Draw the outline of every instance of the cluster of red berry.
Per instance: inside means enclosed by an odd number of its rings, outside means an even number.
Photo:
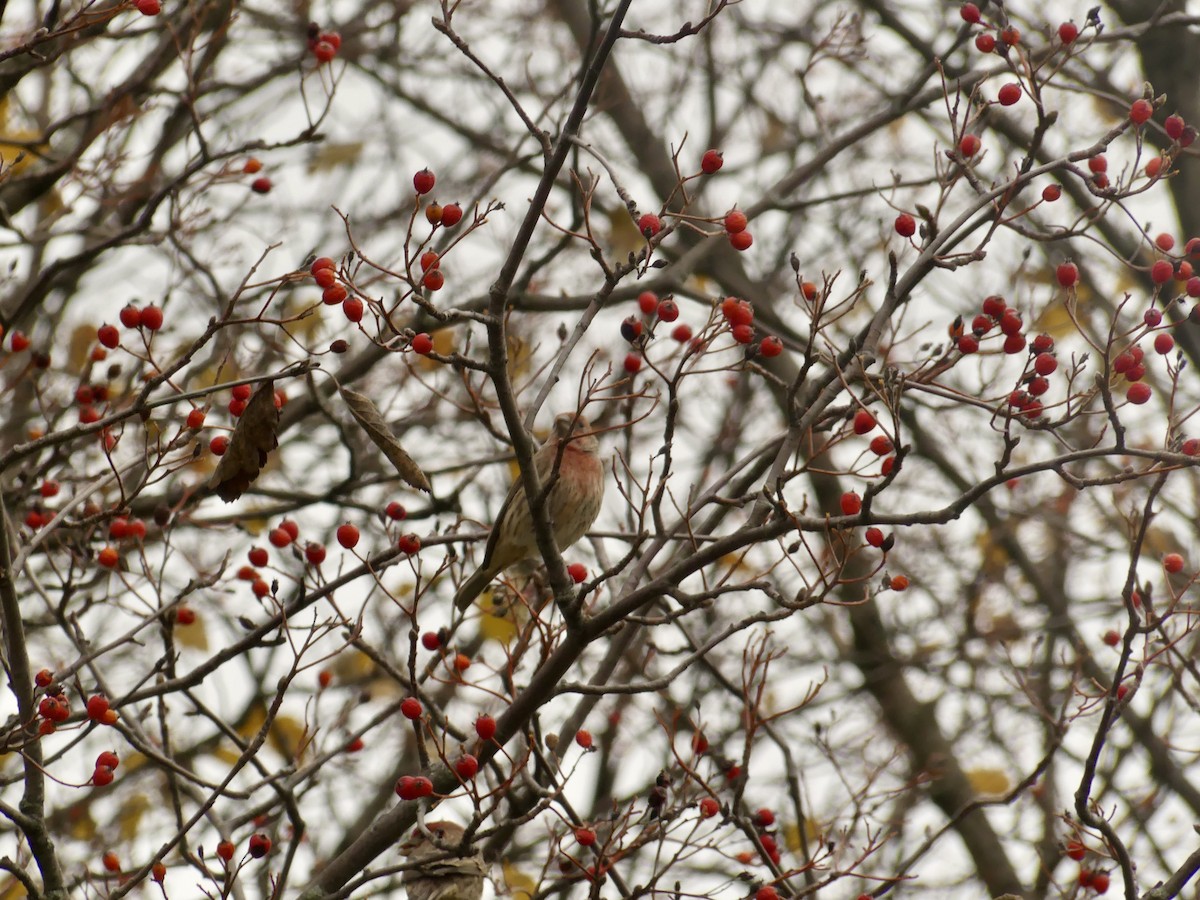
[[[365,309],[363,301],[356,296],[351,295],[344,284],[340,282],[334,260],[328,257],[319,257],[311,264],[310,273],[319,287],[323,289],[322,302],[328,306],[340,305],[347,320],[353,323],[361,322]]]
[[[335,58],[341,46],[342,41],[339,32],[324,32],[318,24],[310,22],[307,33],[307,44],[309,52],[315,57],[319,65],[327,64]]]

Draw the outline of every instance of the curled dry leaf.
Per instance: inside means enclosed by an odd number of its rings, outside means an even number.
[[[235,429],[228,448],[210,479],[209,487],[227,503],[238,499],[257,477],[267,461],[269,453],[278,446],[278,426],[280,415],[275,405],[273,381],[269,380],[260,385],[249,401]]]
[[[341,387],[340,391],[351,413],[370,439],[383,453],[396,469],[401,478],[412,487],[431,493],[431,487],[424,473],[404,449],[384,420],[380,412],[370,399],[363,395]]]

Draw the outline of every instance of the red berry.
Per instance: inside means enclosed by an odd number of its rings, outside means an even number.
[[[1154,157],[1148,161],[1145,167],[1145,174],[1148,178],[1153,179],[1157,178],[1164,164],[1163,157]]]
[[[455,761],[455,770],[460,778],[467,780],[474,778],[478,771],[479,767],[478,760],[473,756],[469,754],[464,754]]]
[[[747,250],[753,244],[753,235],[748,231],[745,230],[734,234],[729,235],[729,240],[732,247],[739,252]]]
[[[724,299],[721,305],[722,314],[730,326],[747,325],[753,321],[754,314],[753,307],[749,302],[736,297],[731,296]]]
[[[862,508],[862,504],[861,497],[855,492],[852,491],[843,493],[840,499],[840,504],[843,515],[849,516],[858,514]]]
[[[582,748],[586,750],[593,748],[593,738],[590,732],[584,729],[580,729],[575,736],[575,742]]]
[[[1072,262],[1065,262],[1058,265],[1056,269],[1056,278],[1060,286],[1068,288],[1073,286],[1078,282],[1079,274],[1077,266]]]
[[[432,250],[428,250],[423,252],[419,260],[421,268],[423,272],[439,267],[440,263],[440,258],[438,253]]]
[[[166,872],[166,865],[160,861],[155,861],[151,867],[151,879],[157,883],[162,884],[165,878]],[[157,4],[159,0],[136,0],[137,7],[141,10],[142,5],[150,3]]]
[[[1007,46],[1013,46],[1019,43],[1021,35],[1018,29],[1012,26],[1008,26],[1000,32],[1000,38]]]
[[[261,598],[271,594],[271,588],[264,579],[256,578],[251,585],[251,589],[255,596]]]
[[[994,51],[995,47],[995,39],[993,35],[989,33],[984,33],[976,36],[974,43],[978,51],[985,53],[990,53]]]
[[[885,540],[883,532],[878,527],[871,527],[866,529],[864,537],[867,543],[876,548],[881,547]]]
[[[1172,574],[1180,572],[1184,567],[1184,560],[1181,554],[1175,553],[1169,553],[1163,557],[1162,562],[1164,570]]]
[[[86,711],[90,720],[97,721],[102,719],[109,709],[109,701],[103,695],[97,694],[89,697],[86,703]]]
[[[885,456],[892,452],[894,448],[891,438],[886,435],[878,435],[871,441],[869,446],[872,452],[879,456]]]
[[[1053,373],[1057,368],[1057,359],[1051,353],[1041,353],[1034,359],[1034,366],[1035,370],[1039,375],[1046,376]]]
[[[422,705],[418,699],[414,697],[407,697],[401,703],[400,708],[403,715],[410,720],[417,720],[423,715],[423,709]]]
[[[581,583],[586,580],[588,572],[585,566],[580,563],[572,563],[567,568],[568,574],[576,584]]]
[[[310,272],[315,278],[321,270],[330,270],[331,272],[335,270],[335,264],[334,260],[328,257],[319,257],[310,265]]]
[[[237,847],[230,841],[224,840],[217,844],[216,851],[217,856],[227,862],[231,860]]]
[[[1131,385],[1126,394],[1128,401],[1136,405],[1140,405],[1146,403],[1151,397],[1151,389],[1148,384],[1139,381]]]
[[[621,335],[627,342],[632,343],[636,342],[643,332],[643,325],[640,319],[634,316],[630,316],[622,321],[620,328]]]
[[[582,846],[589,847],[595,844],[596,839],[596,835],[594,831],[588,828],[581,827],[574,830],[574,836],[577,842]]]
[[[872,413],[865,409],[860,409],[856,411],[853,421],[853,429],[855,434],[862,435],[867,434],[876,427],[877,423],[876,419]]]
[[[966,134],[961,139],[959,145],[959,150],[963,157],[968,158],[976,154],[979,150],[981,146],[981,142],[978,136],[973,134]]]
[[[709,149],[703,155],[701,161],[701,170],[704,174],[711,175],[718,171],[723,166],[723,158],[721,152],[715,149]]]
[[[691,339],[693,334],[691,327],[686,324],[679,324],[671,332],[672,339],[680,343],[685,343]],[[1195,279],[1200,286],[1200,277]]]
[[[269,193],[273,186],[269,177],[261,176],[253,180],[250,187],[255,193],[264,194]]]
[[[257,174],[262,168],[262,164],[260,160],[254,157],[249,157],[243,165],[243,173],[248,175]]]
[[[983,313],[997,320],[1001,318],[1007,309],[1005,301],[1002,297],[996,295],[992,295],[984,299],[982,306]]]
[[[659,320],[668,323],[673,322],[678,319],[679,314],[679,310],[678,306],[674,300],[668,298],[661,301],[658,305],[656,311]]]
[[[1015,354],[1020,352],[1026,348],[1026,337],[1022,334],[1018,332],[1006,336],[1003,346],[1003,351],[1007,354]]]
[[[110,784],[114,779],[114,774],[112,769],[107,766],[96,766],[91,781],[93,785],[100,787]]]
[[[268,551],[264,548],[255,546],[248,553],[248,557],[251,564],[258,567],[262,567],[267,565],[269,558]]]
[[[119,872],[121,867],[117,854],[112,851],[106,851],[102,857],[102,865],[107,871],[114,872]]]
[[[744,231],[748,224],[747,218],[743,212],[735,209],[727,213],[724,219],[724,225],[725,231],[729,234],[735,234]]]
[[[1088,163],[1089,170],[1095,174],[1104,174],[1107,170],[1107,159],[1105,155],[1099,153],[1099,155],[1089,158]]]
[[[348,296],[348,291],[343,285],[335,283],[325,288],[322,294],[322,304],[331,306],[341,304]],[[331,270],[321,270],[327,272]]]
[[[324,545],[316,542],[307,542],[305,549],[305,557],[309,564],[316,566],[322,565],[328,555]]]
[[[360,537],[359,529],[354,525],[350,523],[344,523],[337,528],[336,535],[339,544],[346,549],[351,549],[356,546],[359,541]]]
[[[161,12],[161,4],[160,0],[135,0],[135,6],[141,14],[149,17],[158,16]]]
[[[443,227],[448,228],[456,226],[462,219],[463,215],[463,211],[460,205],[456,203],[445,205],[442,210],[441,223]]]
[[[979,8],[973,3],[969,2],[963,4],[960,10],[960,15],[963,20],[969,24],[978,24],[981,20],[981,14]]]
[[[49,685],[53,682],[53,674],[47,669],[43,669],[38,671],[35,677],[35,684],[40,687],[45,687]]]
[[[420,550],[421,544],[420,540],[418,536],[410,533],[401,536],[398,541],[398,548],[400,552],[410,556],[415,554]]]
[[[416,173],[413,178],[414,187],[417,193],[422,195],[427,193],[433,189],[436,179],[435,174],[426,167]]]
[[[774,886],[766,885],[757,890],[754,896],[754,900],[779,900],[778,892]]]
[[[1103,640],[1106,645],[1113,647],[1117,646],[1121,640],[1119,633],[1116,630],[1110,629],[1104,633]]]
[[[661,221],[657,215],[650,213],[645,213],[637,221],[637,228],[640,233],[648,239],[653,237],[661,231],[662,227]]]
[[[914,235],[916,231],[916,223],[914,217],[906,213],[902,213],[895,218],[894,227],[896,232],[903,237],[910,237]]]
[[[758,828],[763,829],[770,828],[775,822],[775,816],[772,810],[765,808],[760,808],[754,815],[753,819],[754,825]]]
[[[1139,99],[1133,103],[1130,109],[1129,117],[1134,124],[1139,125],[1143,124],[1151,118],[1153,114],[1153,106],[1150,101],[1143,99]]]
[[[119,554],[117,550],[109,545],[100,550],[97,556],[97,561],[102,567],[109,568],[115,568],[119,561]]]
[[[891,589],[899,592],[906,590],[909,585],[909,581],[907,577],[902,575],[898,575],[893,577],[890,581],[890,585]]]
[[[641,312],[646,315],[653,315],[658,308],[659,302],[657,295],[651,291],[642,291],[637,298],[638,305]]]
[[[119,332],[115,326],[108,324],[104,324],[97,329],[97,339],[102,346],[111,349],[115,348],[119,345],[120,339]]]
[[[402,504],[397,501],[390,501],[385,509],[385,515],[394,521],[399,521],[405,519],[407,515],[406,509]]]
[[[437,632],[429,631],[422,634],[421,642],[425,649],[431,651],[436,651],[440,649],[442,644],[440,636]]]
[[[1010,106],[1015,104],[1020,100],[1022,92],[1019,83],[1011,82],[1002,86],[998,92],[997,97],[1001,105],[1006,106]]]
[[[1174,337],[1164,332],[1159,334],[1155,337],[1154,344],[1154,348],[1156,352],[1162,355],[1166,355],[1172,351],[1175,345]]]
[[[1180,448],[1180,452],[1186,455],[1193,456],[1200,455],[1200,439],[1192,438],[1184,441]]]
[[[752,325],[741,324],[734,327],[730,330],[735,341],[741,344],[749,344],[753,340],[754,332]]]
[[[426,355],[433,351],[433,341],[431,337],[428,333],[420,333],[413,337],[410,347],[413,351],[421,355]]]
[[[1155,245],[1162,251],[1167,252],[1171,251],[1175,245],[1175,240],[1173,236],[1167,233],[1161,233],[1154,238]]]
[[[493,717],[484,714],[477,717],[475,724],[475,731],[479,738],[484,741],[490,741],[495,735],[497,726]]]
[[[141,309],[132,305],[128,305],[119,312],[119,318],[122,324],[127,328],[136,328],[140,326],[141,322]]]
[[[774,357],[780,355],[783,351],[784,347],[782,341],[776,336],[767,336],[762,339],[759,346],[759,351],[762,356],[768,358]]]
[[[293,539],[289,533],[281,528],[273,528],[268,533],[268,539],[271,544],[279,549],[287,546],[292,543]]]
[[[357,297],[348,297],[343,301],[342,306],[343,313],[349,322],[355,323],[360,322],[365,312],[365,308],[362,300]]]
[[[1052,184],[1045,187],[1042,192],[1042,199],[1046,202],[1053,202],[1057,200],[1061,197],[1061,187],[1056,184]]]
[[[623,368],[626,373],[631,375],[635,374],[640,370],[642,363],[641,358],[635,353],[630,353],[625,356],[623,363]]]
[[[1183,133],[1185,126],[1185,122],[1177,113],[1167,117],[1164,123],[1164,130],[1170,139],[1174,141],[1179,140]]]
[[[1110,877],[1107,873],[1101,872],[1097,872],[1092,876],[1091,885],[1092,889],[1098,894],[1102,894],[1106,893],[1110,885]]]
[[[330,42],[322,40],[316,43],[312,48],[312,52],[318,62],[323,64],[331,61],[336,57],[337,50]]]
[[[426,272],[422,279],[422,285],[429,290],[434,292],[438,291],[444,286],[445,280],[444,272],[439,268]]]
[[[209,447],[212,454],[216,456],[222,456],[227,451],[229,444],[229,438],[223,435],[218,435],[211,440]]]
[[[719,805],[715,799],[711,797],[704,797],[700,802],[699,807],[701,818],[710,818],[716,815],[719,810]]]
[[[261,833],[255,833],[250,838],[248,844],[248,849],[251,856],[257,859],[265,857],[271,850],[272,843],[269,837]]]
[[[204,409],[194,408],[189,411],[186,420],[186,425],[188,429],[195,431],[203,427],[206,416]]]
[[[1152,281],[1156,284],[1162,284],[1171,280],[1174,276],[1174,268],[1171,262],[1164,260],[1158,260],[1152,265],[1150,274]]]
[[[1067,842],[1065,850],[1067,856],[1073,860],[1078,861],[1083,859],[1087,852],[1084,844],[1077,840],[1071,840]]]
[[[1078,27],[1072,22],[1063,22],[1058,28],[1058,35],[1061,42],[1065,45],[1071,44],[1078,37],[1079,31]]]

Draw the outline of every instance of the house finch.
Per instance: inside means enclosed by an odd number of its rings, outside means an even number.
[[[413,867],[403,872],[401,880],[406,889],[409,900],[480,900],[487,867],[482,857],[477,851],[468,856],[452,856],[454,850],[461,844],[464,831],[463,827],[451,822],[439,821],[427,824],[426,829],[435,838],[434,842],[418,828],[400,846],[401,852],[412,861]]]
[[[583,536],[599,514],[604,488],[604,466],[598,454],[599,445],[587,419],[567,412],[556,417],[552,434],[534,455],[534,463],[543,489],[555,477],[545,505],[559,551],[566,550]],[[455,597],[456,607],[464,610],[501,571],[517,563],[539,555],[530,509],[526,499],[522,480],[519,476],[513,483],[496,519],[487,544],[482,564],[460,587]]]

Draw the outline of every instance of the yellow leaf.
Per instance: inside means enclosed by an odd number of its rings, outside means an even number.
[[[538,884],[534,879],[505,860],[502,864],[502,871],[507,891],[513,900],[531,900]]]
[[[365,681],[374,675],[376,671],[376,665],[370,657],[358,650],[352,650],[343,651],[334,659],[332,670],[338,682],[354,684]]]
[[[436,353],[446,355],[453,353],[455,349],[455,335],[453,329],[440,329],[432,333],[433,349]],[[431,371],[440,368],[444,365],[428,356],[420,355],[413,362],[420,371]]]
[[[82,371],[89,359],[91,351],[97,340],[97,329],[91,325],[79,325],[73,329],[69,340],[68,357],[68,371],[77,372]]]
[[[174,631],[174,637],[177,644],[181,646],[204,651],[208,649],[207,635],[201,616],[197,614],[195,620],[187,625],[176,624]]]
[[[18,881],[14,879],[9,879],[0,883],[0,900],[20,900],[27,897],[28,895],[23,885]]]
[[[792,853],[801,853],[804,849],[801,839],[801,823],[789,823],[784,826],[783,833],[785,844]],[[804,837],[810,846],[821,838],[821,830],[818,825],[811,820],[806,818],[802,822],[804,829]]]
[[[144,813],[150,806],[148,797],[142,793],[137,793],[125,799],[117,813],[118,833],[121,842],[128,842],[140,837],[139,824]]]
[[[981,796],[996,796],[1003,795],[1011,789],[1011,782],[1007,774],[1002,770],[994,768],[981,767],[965,771],[966,776],[974,791]]]
[[[609,227],[608,244],[609,257],[617,261],[624,261],[630,253],[639,254],[647,243],[646,239],[638,230],[636,224],[624,206],[617,206],[607,213]]]
[[[359,159],[364,145],[362,141],[352,142],[324,143],[311,155],[307,165],[307,170],[310,174],[356,163]]]

